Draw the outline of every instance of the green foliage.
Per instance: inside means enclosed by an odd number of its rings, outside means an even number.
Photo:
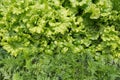
[[[117,0],[0,0],[0,80],[119,80],[120,78],[120,32],[120,12],[118,7],[120,2]]]

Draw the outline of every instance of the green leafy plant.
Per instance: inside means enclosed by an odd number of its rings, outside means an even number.
[[[8,0],[0,0],[0,80],[119,80],[120,78],[120,32],[120,12],[118,7],[119,5],[119,0]]]

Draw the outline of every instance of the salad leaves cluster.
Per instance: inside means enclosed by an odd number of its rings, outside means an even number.
[[[12,75],[12,80],[29,80],[29,79],[30,75],[35,74],[30,79],[37,80],[95,80],[108,80],[106,79],[115,80],[120,80],[120,73],[118,68],[120,65],[120,11],[119,4],[120,4],[119,0],[0,0],[0,55],[2,56],[0,59],[0,65],[6,64],[7,66],[0,68],[1,79],[5,80],[7,79],[6,75],[11,77]],[[4,72],[9,68],[12,71],[13,68],[15,72],[11,72],[11,74],[6,74],[8,72]],[[7,67],[9,63],[9,60],[13,60],[10,66],[12,68]],[[21,74],[27,74],[21,77],[20,76]],[[29,77],[25,79],[24,76],[29,76]],[[20,73],[19,69],[23,70]],[[37,75],[37,79],[35,78],[33,78]],[[34,58],[35,60],[36,63],[34,63]],[[18,71],[16,73],[17,69],[18,67]],[[64,72],[65,68],[67,70]],[[25,72],[24,67],[26,70]],[[62,67],[59,66],[62,65]],[[37,58],[37,63],[36,61]],[[63,58],[63,63],[62,61]]]

